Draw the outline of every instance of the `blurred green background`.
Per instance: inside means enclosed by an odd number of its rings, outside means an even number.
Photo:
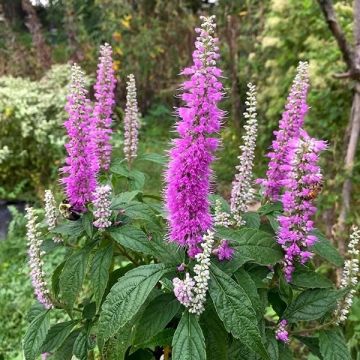
[[[329,147],[322,160],[325,179],[324,189],[319,198],[318,226],[329,234],[338,214],[342,183],[344,178],[343,165],[345,150],[346,127],[349,119],[353,89],[351,80],[333,78],[333,74],[345,71],[341,55],[315,0],[220,0],[216,1],[186,0],[52,0],[45,1],[15,0],[0,0],[0,204],[4,210],[11,202],[21,207],[24,202],[40,203],[45,189],[51,187],[61,198],[61,190],[57,183],[59,166],[63,163],[65,134],[63,125],[66,115],[64,108],[71,62],[78,62],[86,71],[91,96],[95,75],[99,45],[105,42],[112,44],[118,83],[116,91],[117,103],[114,119],[114,154],[121,157],[122,139],[122,122],[125,97],[126,74],[133,73],[137,81],[139,105],[141,112],[140,151],[163,153],[169,146],[169,141],[174,135],[172,130],[175,122],[174,107],[179,105],[178,93],[182,78],[178,75],[183,67],[190,63],[198,17],[202,14],[216,14],[222,55],[220,66],[224,72],[223,82],[226,89],[226,98],[221,105],[227,114],[221,134],[222,144],[215,166],[216,182],[213,189],[228,199],[241,141],[246,84],[250,81],[258,86],[258,111],[259,129],[255,170],[255,177],[262,177],[265,173],[267,161],[264,155],[270,145],[273,131],[277,126],[297,64],[302,59],[310,62],[311,91],[309,97],[310,111],[305,125],[311,135],[328,141]],[[21,338],[26,320],[25,312],[31,302],[32,292],[27,275],[23,216],[12,206],[12,219],[7,240],[0,240],[0,359],[21,359]],[[348,224],[360,222],[360,156],[358,149],[353,178],[351,213],[347,220]],[[348,39],[352,40],[353,16],[352,0],[334,1],[336,13]],[[353,347],[360,338],[360,302],[356,301],[347,327],[347,337]],[[152,165],[141,169],[148,174],[147,190],[157,194],[162,188],[162,167]]]

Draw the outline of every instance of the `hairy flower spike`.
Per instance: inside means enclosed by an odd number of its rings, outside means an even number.
[[[348,247],[348,251],[349,259],[345,260],[343,272],[341,281],[340,285],[340,289],[349,288],[349,291],[343,300],[339,302],[335,313],[337,324],[339,324],[346,321],[351,307],[352,306],[353,298],[356,292],[356,287],[358,283],[359,273],[359,251],[358,247],[360,239],[360,230],[357,226],[353,226]]]
[[[51,190],[45,190],[45,195],[44,199],[45,205],[45,217],[48,227],[49,230],[53,230],[56,227],[57,223],[57,219],[58,213],[57,211],[55,199]],[[62,242],[62,238],[60,236],[56,235],[52,238],[55,243],[60,243]]]
[[[232,219],[230,218],[230,214],[227,213],[222,211],[222,206],[221,201],[220,199],[216,199],[215,203],[214,214],[214,225],[217,226],[221,226],[228,227],[232,225]]]
[[[111,226],[111,220],[110,222],[111,212],[110,208],[111,204],[111,198],[110,200],[111,192],[111,187],[108,185],[104,185],[102,186],[98,186],[95,191],[94,196],[93,205],[94,203],[94,215],[96,220],[93,222],[94,226],[100,229],[103,229]]]
[[[322,176],[320,167],[318,165],[319,153],[326,148],[326,143],[309,137],[306,132],[302,130],[299,138],[295,139],[290,142],[288,147],[289,151],[285,159],[284,165],[287,169],[287,178],[282,181],[285,191],[281,199],[284,210],[284,214],[278,218],[279,222],[278,238],[278,242],[285,251],[284,266],[285,277],[287,281],[291,281],[292,275],[297,261],[303,264],[313,255],[308,249],[316,242],[316,237],[310,233],[313,229],[313,223],[312,218],[316,211],[314,201],[321,186],[322,182]]]
[[[260,179],[257,181],[265,186],[265,195],[274,201],[279,200],[280,190],[282,186],[282,182],[286,176],[286,165],[284,161],[289,151],[289,143],[291,139],[299,136],[299,132],[303,125],[306,114],[308,110],[307,99],[307,95],[309,86],[308,71],[308,62],[300,62],[297,70],[297,74],[293,82],[287,101],[286,107],[279,124],[279,130],[274,132],[275,138],[272,143],[271,150],[267,156],[270,158],[266,179]]]
[[[126,104],[124,123],[124,154],[129,164],[136,158],[137,154],[138,140],[139,118],[136,89],[135,78],[133,74],[128,75],[127,89]]]
[[[38,231],[37,217],[33,208],[26,208],[27,231],[28,249],[30,272],[31,279],[35,294],[38,300],[45,308],[49,309],[53,307],[49,295],[49,291],[47,287],[47,283],[45,279],[45,274],[43,268],[43,263],[42,256],[45,254],[42,252],[40,247],[42,242],[40,239],[40,234]]]
[[[286,329],[288,323],[287,320],[281,320],[278,325],[278,327],[275,333],[275,338],[280,341],[285,343],[289,342],[289,335],[287,330]]]
[[[253,177],[252,173],[255,154],[257,132],[256,93],[256,88],[254,84],[249,83],[248,88],[246,106],[247,108],[244,116],[247,120],[244,127],[245,133],[242,138],[244,144],[240,146],[241,151],[241,155],[239,156],[240,164],[236,167],[237,173],[233,182],[231,196],[231,211],[238,226],[242,226],[246,223],[242,218],[242,213],[246,212],[249,204],[254,199],[254,190],[252,184]]]
[[[221,71],[216,65],[216,61],[219,57],[218,39],[214,37],[215,27],[215,16],[209,18],[201,17],[202,23],[201,28],[195,30],[198,34],[195,44],[195,50],[193,54],[193,65],[183,70],[182,74],[190,77],[182,86],[183,91],[182,99],[186,104],[178,109],[178,114],[181,120],[177,122],[178,139],[173,140],[168,167],[166,174],[166,184],[165,197],[170,229],[170,240],[175,242],[182,246],[187,246],[189,256],[194,257],[200,250],[199,245],[202,241],[203,234],[211,227],[212,223],[208,198],[211,174],[210,165],[214,159],[214,154],[218,145],[218,140],[212,136],[220,129],[223,113],[217,106],[223,96],[222,85],[218,79],[221,75]]]
[[[189,308],[189,312],[199,315],[205,310],[204,306],[206,299],[206,295],[208,288],[208,282],[210,278],[210,274],[209,270],[210,264],[210,258],[214,241],[214,232],[209,230],[203,237],[203,241],[201,244],[203,251],[195,256],[196,260],[196,264],[194,267],[194,271],[195,275],[194,278],[195,282],[194,293],[194,297]]]
[[[112,55],[112,47],[106,43],[100,47],[100,55],[97,73],[97,81],[94,87],[96,102],[94,107],[93,114],[96,126],[94,130],[94,134],[96,145],[96,151],[99,163],[99,167],[105,171],[109,169],[112,148],[110,142],[112,130],[111,131],[112,117],[112,110],[115,103],[115,96],[114,92],[116,84],[116,81],[113,68]]]
[[[92,195],[96,186],[96,177],[98,170],[98,163],[95,149],[95,143],[92,135],[94,132],[94,125],[91,116],[92,111],[85,88],[84,81],[84,74],[78,65],[74,64],[72,67],[72,72],[70,88],[70,93],[66,107],[69,116],[68,120],[64,124],[67,131],[69,142],[65,145],[68,155],[66,159],[66,164],[61,170],[66,175],[61,181],[64,185],[66,194],[70,204],[78,211],[86,211],[86,204],[92,200]]]

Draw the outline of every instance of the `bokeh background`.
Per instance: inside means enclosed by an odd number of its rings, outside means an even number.
[[[27,275],[26,244],[22,211],[27,202],[41,205],[44,190],[51,187],[59,199],[63,198],[58,181],[58,170],[64,159],[65,132],[62,124],[66,118],[65,106],[70,64],[77,61],[88,74],[87,79],[91,96],[95,76],[99,45],[105,42],[112,44],[118,84],[116,91],[117,102],[114,119],[114,156],[122,156],[122,123],[125,98],[126,75],[133,73],[136,79],[141,117],[140,146],[143,152],[164,153],[169,146],[169,141],[173,136],[174,108],[179,105],[178,90],[182,80],[179,74],[182,68],[190,63],[198,17],[202,14],[216,14],[222,56],[220,65],[223,70],[226,98],[222,105],[227,114],[221,135],[222,145],[215,165],[216,183],[213,189],[228,199],[241,142],[246,84],[250,81],[258,86],[259,129],[255,173],[255,177],[262,177],[266,170],[267,161],[265,156],[285,104],[287,93],[299,60],[307,60],[310,64],[311,91],[309,97],[310,112],[306,120],[306,128],[311,135],[329,141],[329,150],[323,155],[324,189],[319,197],[320,214],[316,223],[331,239],[341,204],[341,189],[345,178],[344,161],[349,133],[348,126],[355,83],[349,79],[337,79],[334,74],[345,72],[346,67],[334,38],[329,30],[316,0],[170,0],[0,0],[0,272],[0,359],[21,359],[21,338],[27,321],[26,311],[32,300],[32,292]],[[351,179],[353,185],[350,210],[345,224],[360,223],[360,151],[359,146]],[[349,42],[353,41],[353,0],[333,0],[338,20]],[[347,331],[347,338],[352,347],[360,340],[360,301],[354,304]],[[149,175],[148,191],[158,193],[162,186],[162,167],[153,166],[141,169]],[[333,239],[341,249],[346,241],[346,236]]]

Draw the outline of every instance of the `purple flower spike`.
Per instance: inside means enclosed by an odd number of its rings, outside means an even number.
[[[189,256],[193,257],[198,253],[202,251],[199,245],[202,241],[203,234],[211,227],[212,223],[208,200],[211,174],[210,165],[214,159],[214,154],[219,141],[212,135],[220,130],[223,113],[217,106],[223,96],[222,85],[218,79],[222,72],[216,65],[216,61],[219,57],[218,39],[214,37],[215,25],[214,21],[215,17],[201,17],[202,22],[201,29],[196,29],[198,36],[195,43],[196,48],[193,54],[193,65],[183,70],[182,75],[189,75],[190,79],[183,83],[183,90],[182,99],[186,104],[178,109],[179,120],[176,128],[180,138],[173,141],[173,146],[170,152],[170,160],[166,174],[166,184],[165,196],[170,228],[170,240],[187,247]]]
[[[302,130],[299,138],[292,140],[289,144],[289,152],[285,160],[289,170],[287,178],[283,180],[285,191],[281,199],[285,214],[279,217],[278,243],[285,249],[284,268],[285,278],[290,283],[296,262],[299,261],[302,265],[311,258],[312,254],[308,249],[315,243],[316,237],[310,233],[313,229],[313,223],[312,218],[316,211],[314,201],[321,188],[322,180],[322,176],[320,168],[318,165],[319,153],[326,148],[326,143],[309,137],[306,132]]]
[[[96,125],[94,136],[96,143],[96,151],[100,168],[106,171],[109,167],[111,158],[111,152],[112,148],[110,142],[112,130],[111,129],[112,119],[111,119],[113,107],[115,103],[115,97],[114,92],[116,84],[116,81],[113,68],[112,55],[112,49],[110,45],[106,43],[100,47],[100,55],[97,73],[97,81],[94,87],[96,102],[94,108],[93,114]]]
[[[93,139],[94,125],[91,117],[92,109],[88,99],[84,83],[84,75],[80,67],[76,63],[72,67],[72,74],[70,88],[70,93],[66,107],[69,116],[68,120],[64,123],[68,136],[68,142],[65,146],[68,156],[66,159],[66,164],[61,170],[66,176],[60,180],[64,186],[66,194],[70,204],[78,211],[86,211],[85,205],[93,199],[92,195],[96,187],[96,177],[98,170],[98,163],[95,151],[95,143]]]
[[[293,82],[287,101],[286,107],[279,124],[279,130],[274,132],[275,138],[272,143],[271,149],[267,156],[270,158],[266,179],[258,179],[258,182],[265,186],[265,195],[274,201],[279,200],[280,192],[283,180],[286,176],[287,168],[284,160],[289,150],[289,141],[299,136],[299,132],[302,127],[308,110],[308,106],[306,102],[309,85],[308,72],[308,62],[300,62],[297,70],[297,74]]]

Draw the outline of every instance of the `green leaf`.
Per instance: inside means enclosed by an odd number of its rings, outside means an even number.
[[[262,317],[264,310],[255,284],[251,277],[245,270],[241,268],[242,269],[238,269],[234,275],[237,282],[247,294],[250,299],[251,302],[254,309],[259,317]]]
[[[240,286],[230,277],[212,264],[210,273],[211,277],[209,285],[209,291],[216,310],[219,316],[228,332],[231,332],[234,337],[241,340],[248,348],[262,356],[265,360],[270,358],[261,340],[260,332],[257,323],[256,313],[248,296],[244,289]]]
[[[229,347],[227,360],[259,360],[260,358],[258,355],[253,352],[249,350],[250,349],[238,340],[234,339],[233,340]]]
[[[105,301],[102,306],[102,310],[100,315],[98,329],[99,346],[102,347],[104,342],[118,331],[122,327],[135,316],[151,291],[164,274],[170,270],[162,264],[152,264],[150,265],[144,265],[129,271],[113,286]]]
[[[196,316],[187,312],[184,312],[176,330],[173,339],[172,348],[172,360],[206,360],[205,340],[200,326],[196,317]]]
[[[81,330],[77,329],[76,329],[68,336],[60,348],[56,351],[52,357],[52,360],[70,360],[72,359],[73,351],[74,344]]]
[[[291,351],[287,345],[282,343],[278,343],[279,353],[279,360],[292,360],[294,359]]]
[[[112,244],[106,247],[98,249],[93,259],[93,260],[90,272],[90,278],[94,293],[94,299],[96,303],[97,310],[100,306],[102,298],[108,282],[109,276],[109,270],[112,262],[113,254],[113,248]]]
[[[312,353],[318,357],[319,357],[320,360],[323,360],[323,358],[320,352],[319,343],[319,339],[318,337],[314,337],[296,336],[295,334],[295,338],[297,339],[307,346]]]
[[[63,262],[57,266],[53,273],[51,282],[52,286],[52,290],[55,297],[57,299],[59,294],[60,288],[60,283],[59,285],[60,279],[60,275],[64,267],[65,263],[65,261]]]
[[[266,232],[259,230],[247,228],[236,230],[225,228],[219,228],[216,233],[219,238],[226,239],[233,241],[232,245],[237,253],[252,260],[257,263],[263,265],[269,265],[274,264],[281,260],[283,256],[283,253],[280,246],[276,242],[273,236]]]
[[[64,342],[71,332],[73,328],[77,323],[79,321],[66,321],[68,322],[59,323],[52,326],[48,332],[45,340],[42,346],[41,351],[43,353],[56,351]]]
[[[269,203],[262,206],[260,208],[258,211],[260,215],[266,215],[275,212],[282,212],[283,208],[281,202],[277,202],[275,203]]]
[[[260,225],[260,217],[258,213],[254,212],[247,212],[242,215],[243,220],[246,222],[246,227],[255,229],[259,229]]]
[[[278,360],[279,358],[279,350],[278,343],[275,337],[275,333],[272,331],[267,330],[266,332],[267,344],[267,349],[269,353],[270,357],[271,360]]]
[[[303,267],[298,267],[293,274],[291,283],[299,287],[308,288],[329,288],[333,286],[333,283],[329,279],[322,275],[317,273],[309,268]]]
[[[42,345],[46,338],[50,325],[50,315],[49,310],[45,312],[40,314],[32,321],[27,330],[24,339],[23,347],[25,358],[27,360],[35,360],[38,355],[40,354],[40,350]]]
[[[150,348],[155,349],[155,347],[159,346],[163,347],[167,346],[171,346],[175,330],[176,329],[169,328],[165,328],[157,334],[143,343],[137,346],[133,347],[134,349],[143,348]]]
[[[158,164],[162,165],[166,164],[167,160],[168,159],[164,156],[159,154],[153,153],[148,153],[146,154],[142,154],[135,159],[138,161],[149,161]]]
[[[111,206],[111,209],[119,209],[124,204],[126,204],[130,202],[135,199],[138,194],[141,193],[139,190],[133,190],[135,191],[125,192],[121,193],[113,198]]]
[[[60,275],[60,291],[61,297],[67,309],[70,314],[72,313],[72,308],[81,290],[83,281],[85,276],[88,258],[88,251],[82,250],[73,253],[68,259],[65,264],[62,272]]]
[[[150,240],[145,233],[140,229],[131,225],[127,225],[110,230],[110,234],[114,240],[123,246],[134,251],[153,256],[166,263],[180,264],[183,260],[183,252],[178,249],[175,245],[168,242],[155,234],[154,234]]]
[[[94,302],[88,302],[84,307],[82,311],[82,315],[83,319],[85,319],[90,320],[94,318],[96,314],[96,303]]]
[[[285,318],[290,322],[315,320],[320,318],[335,307],[340,293],[334,290],[324,289],[311,289],[303,292],[292,302],[286,310],[283,316]]]
[[[321,331],[319,335],[319,340],[320,352],[325,360],[351,360],[351,356],[347,347],[346,342],[340,330],[338,329],[329,329],[331,330]]]
[[[145,310],[142,316],[139,321],[139,324],[136,329],[135,335],[135,339],[134,343],[137,344],[143,343],[151,338],[164,329],[180,309],[180,304],[177,299],[176,300],[172,294],[163,294],[153,300]]]
[[[73,349],[73,353],[76,357],[77,359],[82,360],[87,360],[88,358],[88,335],[86,331],[81,331],[76,339],[74,343]]]
[[[204,313],[202,317],[201,315],[200,322],[201,327],[203,330],[205,339],[206,349],[206,360],[212,360],[227,359],[228,351],[228,334],[224,327],[223,323],[219,318],[212,303],[209,300]]]
[[[273,229],[275,233],[278,231],[279,226],[278,217],[281,213],[280,213],[274,212],[276,213],[273,213],[266,215],[266,217],[268,220],[270,224],[272,229]]]
[[[39,302],[35,302],[30,308],[25,319],[30,323],[39,315],[43,313],[46,311],[45,307],[40,303]]]
[[[314,230],[313,233],[317,238],[317,241],[312,248],[313,251],[318,255],[338,267],[342,267],[343,265],[344,260],[343,259],[337,250],[324,235],[318,230]]]
[[[50,232],[56,233],[74,238],[78,237],[83,233],[84,229],[83,224],[81,219],[80,219],[76,221],[67,221],[64,223],[59,225]]]
[[[83,214],[81,219],[82,223],[82,225],[86,233],[89,238],[92,238],[93,232],[93,216],[91,212],[86,212],[88,213]]]

